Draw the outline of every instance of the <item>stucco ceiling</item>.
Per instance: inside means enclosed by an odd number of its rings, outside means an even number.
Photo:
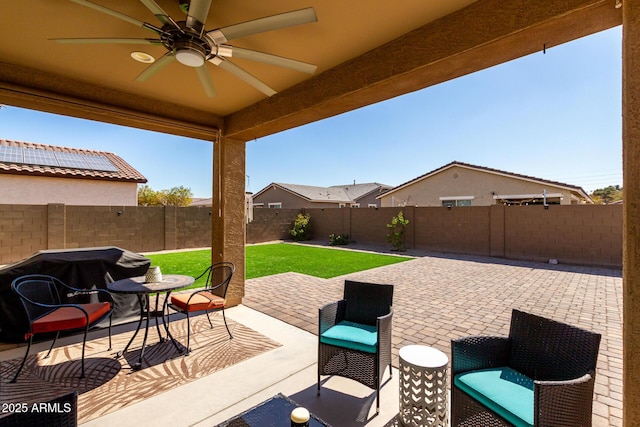
[[[621,19],[613,0],[567,0],[560,2],[499,1],[489,0],[404,0],[397,2],[370,0],[345,1],[341,0],[280,0],[266,1],[244,0],[213,0],[206,24],[207,30],[307,7],[315,8],[317,22],[263,33],[233,40],[230,44],[318,65],[314,75],[242,59],[231,60],[279,92],[270,98],[230,73],[211,64],[206,64],[218,94],[207,98],[194,70],[174,61],[143,83],[134,80],[148,65],[134,61],[129,54],[135,50],[147,52],[157,59],[166,52],[165,47],[100,44],[63,44],[50,40],[56,38],[114,37],[154,37],[151,33],[132,24],[67,0],[22,0],[17,2],[0,1],[0,38],[0,103],[20,106],[207,139],[220,129],[230,137],[247,140],[320,119],[424,87],[619,24]],[[163,24],[139,1],[91,0],[96,3],[158,27]],[[176,21],[185,19],[176,0],[155,0]]]

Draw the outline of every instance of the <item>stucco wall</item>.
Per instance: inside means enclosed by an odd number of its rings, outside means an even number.
[[[546,189],[547,193],[563,193],[562,205],[571,204],[571,192],[564,188],[541,184],[461,167],[452,167],[408,186],[381,198],[381,207],[401,206],[405,204],[409,206],[443,206],[440,197],[473,196],[472,206],[488,206],[496,204],[493,195],[536,194],[540,194]]]
[[[7,204],[42,205],[53,203],[69,205],[102,206],[137,206],[137,182],[121,182],[101,180],[24,176],[20,175],[0,174],[0,203]]]

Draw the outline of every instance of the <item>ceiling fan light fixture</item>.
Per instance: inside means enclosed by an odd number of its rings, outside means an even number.
[[[137,51],[133,51],[130,55],[136,61],[149,64],[155,62],[155,58],[149,54],[148,54],[144,52]]]
[[[197,49],[187,46],[177,49],[176,56],[177,60],[184,65],[191,67],[199,67],[203,65],[205,61],[204,55]]]

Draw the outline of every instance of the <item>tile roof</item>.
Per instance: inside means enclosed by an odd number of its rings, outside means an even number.
[[[283,188],[299,195],[311,201],[320,201],[343,202],[350,202],[351,200],[343,189],[339,187],[324,187],[294,184],[280,183],[274,183]]]
[[[388,190],[393,187],[375,182],[374,183],[352,184],[333,186],[329,188],[343,188],[346,194],[351,200],[356,201],[361,198],[373,192],[378,191],[380,192]]]
[[[36,143],[15,141],[10,140],[0,139],[0,146],[8,146],[37,149],[58,152],[96,156],[102,156],[109,160],[118,171],[109,171],[52,166],[19,163],[5,162],[0,161],[0,174],[10,174],[67,178],[120,181],[143,183],[147,183],[147,179],[138,171],[116,154],[109,152],[49,145]]]
[[[356,202],[360,198],[380,188],[384,190],[392,187],[377,183],[349,184],[324,187],[294,184],[280,183],[272,183],[256,194],[259,194],[273,185],[275,185],[294,193],[313,202],[325,202],[348,203]]]

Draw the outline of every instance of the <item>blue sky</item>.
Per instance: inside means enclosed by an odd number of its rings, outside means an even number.
[[[272,182],[327,186],[358,182],[376,182],[396,186],[455,160],[580,186],[588,192],[609,185],[622,185],[621,90],[621,27],[591,36],[448,82],[338,116],[253,141],[247,143],[247,191],[257,192]],[[108,151],[118,154],[147,177],[149,185],[156,191],[182,185],[191,189],[195,197],[210,197],[212,177],[212,144],[208,142],[16,108],[0,108],[0,138]]]

